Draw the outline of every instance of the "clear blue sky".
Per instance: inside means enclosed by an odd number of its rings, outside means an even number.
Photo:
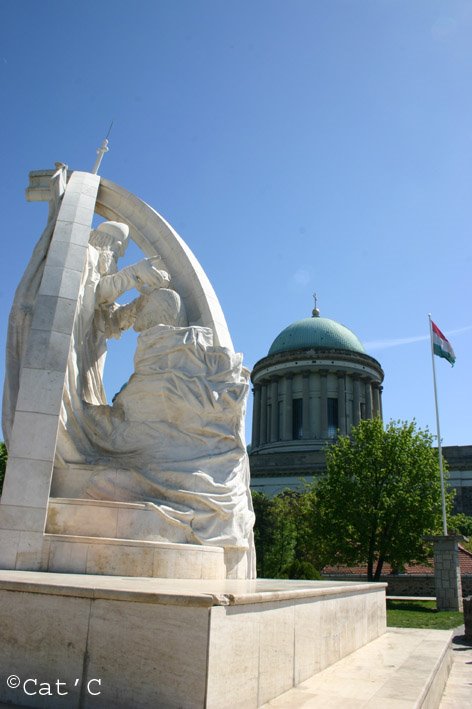
[[[313,290],[318,291],[321,314],[349,326],[384,367],[384,419],[416,419],[420,425],[435,429],[427,312],[449,336],[457,355],[456,367],[437,359],[443,444],[472,444],[472,317],[470,310],[472,203],[472,3],[468,0],[237,0],[143,0],[139,1],[3,0],[0,5],[2,270],[0,283],[2,348],[13,292],[45,221],[46,205],[25,203],[24,194],[29,170],[51,168],[57,159],[80,171],[92,169],[96,148],[114,119],[109,152],[103,160],[101,174],[140,196],[170,221],[200,259],[221,301],[236,347],[249,367],[266,354],[274,337],[291,322],[311,314]],[[106,380],[109,393],[116,391],[132,370],[133,338],[129,336],[121,346],[111,346]]]

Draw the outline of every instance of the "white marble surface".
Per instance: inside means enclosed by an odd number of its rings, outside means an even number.
[[[36,568],[43,552],[39,537],[32,537],[32,532],[43,533],[59,418],[59,407],[65,375],[72,322],[72,316],[78,296],[84,255],[93,216],[94,197],[87,194],[83,199],[81,193],[86,185],[91,193],[98,190],[99,177],[77,171],[70,179],[70,191],[66,190],[61,203],[61,194],[52,194],[52,203],[56,200],[56,214],[41,238],[17,292],[11,316],[7,353],[7,374],[3,414],[5,435],[10,453],[0,507],[5,522],[7,506],[16,516],[14,530],[22,529],[22,508],[24,512],[23,532],[17,537],[8,533],[4,523],[0,533],[1,556],[3,563],[24,568],[24,564],[33,559],[36,548],[37,557],[31,568]],[[56,253],[48,257],[49,245],[57,242],[62,237],[84,247],[68,251],[69,267],[75,257],[74,268],[58,269],[55,265]],[[43,521],[37,516],[37,521],[32,530],[30,508],[43,509]],[[38,298],[38,308],[24,309],[24,303],[36,303]],[[78,216],[79,222],[68,221],[72,213]],[[51,315],[44,313],[47,302]],[[31,312],[33,317],[24,317],[24,312]],[[60,323],[60,332],[54,329],[56,323]],[[10,546],[17,538],[16,548]]]
[[[91,677],[102,677],[103,696],[90,698],[82,694],[82,707],[196,707],[211,709],[254,709],[294,685],[294,670],[301,652],[306,652],[309,635],[316,649],[311,653],[336,661],[348,647],[340,643],[328,648],[326,638],[319,630],[318,620],[324,616],[323,608],[330,606],[329,617],[333,636],[342,637],[344,625],[349,624],[355,640],[350,648],[355,650],[365,639],[364,631],[356,632],[369,618],[374,624],[370,634],[377,635],[385,630],[385,586],[381,584],[361,584],[264,580],[178,581],[170,579],[130,578],[62,574],[3,571],[0,575],[0,594],[10,594],[10,603],[0,603],[0,625],[12,606],[15,610],[14,631],[7,636],[3,651],[7,657],[10,643],[16,643],[12,654],[18,676],[35,664],[40,673],[46,670],[48,658],[57,656],[59,644],[74,643],[75,624],[67,624],[67,616],[77,609],[82,627],[89,627],[85,648],[79,634],[76,648],[88,658],[82,682]],[[33,648],[29,640],[56,604],[62,624],[60,637],[44,632],[41,643]],[[319,615],[298,614],[299,609],[309,605],[319,608]],[[12,700],[12,693],[0,681],[0,700]],[[361,617],[357,600],[360,596],[365,599],[363,610],[378,609]],[[305,643],[296,643],[301,623],[305,634]],[[66,665],[63,672],[69,678],[71,667]],[[80,706],[71,699],[71,707]],[[75,656],[69,661],[75,665]]]
[[[0,552],[0,563],[18,568],[48,568],[44,561],[64,570],[83,571],[84,559],[77,545],[65,550],[64,540],[42,539],[52,463],[84,464],[95,460],[99,476],[105,464],[115,478],[125,468],[120,484],[94,476],[84,494],[94,498],[131,502],[151,499],[157,512],[158,537],[170,541],[224,547],[226,570],[229,577],[252,577],[255,571],[248,461],[242,434],[248,373],[233,349],[222,310],[206,275],[189,248],[160,215],[131,193],[103,179],[87,173],[70,172],[60,163],[56,172],[33,173],[27,198],[50,199],[50,218],[19,287],[12,312],[8,351],[9,362],[4,415],[10,458],[0,512],[0,537],[10,546]],[[115,519],[111,509],[94,519],[75,507],[60,510],[51,506],[47,532],[84,537],[103,536],[102,544],[86,541],[85,568],[86,573],[116,573],[145,575],[159,573],[199,577],[202,571],[184,569],[188,554],[176,552],[173,560],[149,555],[147,562],[129,542],[117,547],[120,538],[149,538],[154,532],[125,513]],[[102,382],[107,339],[133,324],[140,333],[134,374],[113,405],[108,408]],[[129,232],[149,258],[118,271],[117,260],[125,251]],[[163,319],[165,296],[171,294],[179,301],[178,317]],[[117,306],[116,299],[134,286],[142,295],[127,307]],[[148,311],[158,319],[143,326],[144,303],[153,298],[163,300]],[[94,211],[111,220],[90,231]],[[37,497],[35,505],[28,490],[31,478]],[[29,460],[28,469],[15,463],[16,459]],[[23,313],[32,311],[32,319],[23,321]],[[63,514],[71,514],[69,530]],[[152,364],[148,364],[152,347],[155,352]],[[112,488],[119,496],[110,498]],[[177,330],[181,340],[176,347]]]
[[[41,592],[41,588],[47,588],[52,593],[54,588],[59,592],[78,592],[96,597],[103,591],[106,598],[114,597],[119,598],[124,594],[147,594],[159,603],[161,598],[172,599],[178,604],[183,599],[203,599],[204,604],[221,605],[242,605],[258,603],[267,603],[282,600],[329,597],[356,594],[374,595],[376,604],[383,601],[387,583],[354,583],[339,581],[316,581],[265,579],[241,580],[243,579],[197,580],[150,578],[125,578],[108,576],[59,573],[45,573],[11,570],[0,570],[0,589],[9,587],[19,589],[23,587],[27,590]],[[376,631],[382,632],[379,626]]]
[[[451,663],[450,645],[451,631],[389,628],[386,633],[301,683],[296,687],[263,705],[264,709],[275,706],[284,709],[298,709],[310,707],[318,709],[410,709],[415,706],[430,709],[438,708]],[[450,705],[460,709],[466,709],[471,702]]]
[[[1,670],[0,699],[16,705],[65,709],[79,706],[82,683],[81,676],[87,644],[88,626],[91,608],[91,600],[87,598],[17,593],[0,590],[0,604],[4,611],[0,610],[2,633],[2,641],[0,645],[0,664]],[[63,697],[26,696],[21,688],[14,690],[8,689],[5,679],[12,674],[19,676],[21,680],[36,678],[42,682],[48,682],[54,686],[57,678],[67,682],[69,694]],[[75,679],[80,678],[80,683],[75,687]],[[34,685],[30,685],[29,692],[35,689]]]
[[[45,534],[44,539],[49,545],[49,551],[41,568],[45,571],[94,575],[134,577],[153,577],[165,579],[225,579],[226,573],[224,558],[224,551],[221,547],[186,544],[176,544],[163,542],[51,534]]]

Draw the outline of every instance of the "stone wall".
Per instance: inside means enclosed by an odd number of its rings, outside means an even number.
[[[381,582],[388,583],[387,592],[387,596],[422,596],[435,597],[435,584],[434,575],[430,574],[416,575],[402,574],[400,575],[387,575],[381,577]],[[322,580],[351,581],[366,581],[365,575],[343,575],[323,575]],[[472,595],[472,574],[465,574],[461,576],[462,582],[462,592],[463,596],[467,596]]]

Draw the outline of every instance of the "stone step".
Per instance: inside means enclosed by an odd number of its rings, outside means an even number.
[[[49,545],[49,553],[45,570],[52,572],[117,576],[189,579],[225,579],[227,574],[224,551],[222,547],[164,542],[77,535],[51,534],[46,533],[44,536]]]
[[[75,498],[49,498],[46,532],[52,534],[59,534],[122,539],[131,539],[143,541],[156,541],[188,544],[192,541],[188,537],[188,527],[177,523],[170,525],[168,517],[164,515],[159,507],[149,502],[135,503]],[[170,528],[172,532],[172,539],[168,538]]]
[[[388,628],[386,633],[373,641],[262,706],[267,707],[332,709],[412,709],[435,709],[439,706],[452,663],[451,646],[452,631]]]

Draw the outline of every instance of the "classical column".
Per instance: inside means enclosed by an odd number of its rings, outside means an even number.
[[[279,440],[278,421],[278,383],[275,378],[271,383],[271,411],[270,434],[270,441],[275,442]]]
[[[366,412],[366,418],[370,420],[373,416],[372,409],[373,409],[372,394],[372,386],[370,381],[367,381],[365,385],[365,390]]]
[[[339,373],[338,376],[338,427],[341,435],[346,435],[346,378],[344,374]]]
[[[253,393],[254,391],[253,405],[252,438],[252,448],[254,449],[259,446],[260,434],[260,417],[261,395],[261,389],[260,384],[254,384]]]
[[[320,403],[321,407],[320,436],[322,438],[328,438],[328,422],[327,399],[327,373],[320,373],[321,385],[321,399]]]
[[[262,382],[261,391],[261,402],[260,429],[260,445],[264,445],[267,441],[267,384]]]
[[[315,395],[315,391],[316,389],[315,384],[317,375],[314,373],[310,373],[309,378],[309,388],[311,388],[313,395],[310,401],[309,407],[310,433],[310,438],[315,439],[317,438],[318,416],[317,405],[318,407],[318,399]]]
[[[380,398],[379,385],[375,383],[372,385],[373,397],[373,416],[378,418],[381,414],[380,409]]]
[[[358,425],[360,420],[360,383],[359,379],[355,378],[353,380],[353,426]]]
[[[302,382],[302,394],[303,398],[302,413],[303,439],[307,439],[311,438],[310,423],[310,404],[309,381],[309,373],[304,371]]]
[[[383,420],[383,415],[382,396],[383,388],[380,384],[379,386],[379,415],[382,420]]]
[[[293,433],[292,428],[293,409],[292,390],[292,375],[290,374],[285,377],[285,396],[283,418],[283,424],[284,428],[283,437],[284,440],[292,440]]]

